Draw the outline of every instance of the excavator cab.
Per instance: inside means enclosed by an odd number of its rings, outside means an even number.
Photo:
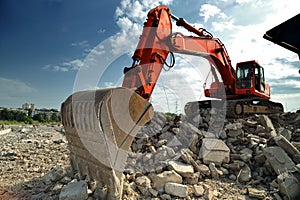
[[[251,96],[261,97],[270,99],[270,89],[268,84],[266,84],[264,74],[264,69],[254,60],[250,61],[237,63],[236,72],[236,93],[240,95]]]

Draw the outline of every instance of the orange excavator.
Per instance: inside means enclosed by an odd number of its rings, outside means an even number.
[[[131,67],[124,69],[125,76],[122,87],[129,88],[136,88],[135,92],[145,99],[149,100],[164,64],[166,64],[166,59],[170,53],[173,58],[173,53],[178,53],[204,57],[208,60],[211,66],[211,70],[215,80],[209,89],[205,89],[205,96],[225,100],[227,101],[227,116],[239,116],[256,113],[272,113],[284,110],[282,104],[270,102],[270,86],[265,82],[264,69],[255,60],[237,63],[236,72],[231,65],[230,59],[225,47],[218,38],[213,38],[212,34],[203,29],[197,29],[186,22],[182,18],[178,18],[171,14],[167,7],[157,7],[149,12],[147,20],[144,25],[144,29],[136,50],[133,56],[133,63]],[[186,115],[190,115],[196,111],[198,107],[210,107],[212,99],[207,101],[193,102],[188,103],[185,107],[185,111]],[[172,33],[172,26],[171,19],[175,20],[177,26],[181,26],[197,36],[186,36],[180,33]],[[219,80],[215,67],[223,80]]]
[[[174,67],[174,53],[185,54],[202,57],[208,60],[214,80],[209,89],[204,89],[205,96],[214,99],[210,100],[190,102],[186,104],[185,109],[186,115],[193,115],[202,107],[208,108],[212,106],[212,102],[224,102],[227,117],[237,117],[255,113],[261,113],[265,114],[283,112],[282,104],[270,101],[270,86],[265,82],[264,69],[254,60],[238,63],[235,70],[231,65],[230,59],[225,47],[219,39],[212,36],[209,32],[202,28],[198,29],[190,25],[183,19],[172,15],[170,9],[165,6],[159,6],[149,11],[139,42],[132,58],[134,64],[124,69],[124,77],[122,87],[76,92],[66,99],[61,108],[62,120],[70,147],[72,168],[78,172],[81,177],[97,180],[102,188],[107,187],[107,197],[111,199],[120,199],[122,192],[122,173],[130,146],[139,129],[153,117],[153,109],[149,101],[164,65]],[[186,36],[181,33],[172,33],[172,19],[175,20],[177,26],[181,26],[191,32],[194,36]],[[167,64],[167,58],[170,54],[172,63]]]

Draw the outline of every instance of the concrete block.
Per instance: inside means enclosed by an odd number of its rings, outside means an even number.
[[[88,197],[87,187],[87,183],[84,181],[81,181],[77,182],[72,182],[67,185],[66,185],[63,187],[59,196],[59,200],[86,200]]]
[[[199,157],[203,159],[203,161],[205,164],[214,163],[218,166],[220,166],[223,162],[228,163],[230,160],[230,150],[228,147],[222,140],[210,138],[206,138],[202,140],[202,145],[199,153]]]
[[[182,183],[182,177],[177,173],[173,170],[171,171],[165,171],[159,174],[150,174],[149,177],[151,179],[152,183],[152,187],[156,189],[162,189],[164,187],[165,183],[169,182],[178,183]]]
[[[273,124],[269,117],[265,115],[260,115],[259,118],[260,123],[265,127],[269,137],[275,137],[277,134]]]
[[[194,173],[194,169],[192,165],[183,163],[178,161],[171,161],[167,164],[169,164],[169,168],[170,170],[174,170],[179,174],[184,177],[188,178],[192,177]]]
[[[295,171],[296,169],[296,165],[282,148],[278,146],[270,146],[272,147],[268,147],[263,150],[265,156],[273,169],[277,175],[287,171]]]
[[[283,195],[287,196],[289,200],[296,199],[300,199],[300,184],[299,182],[300,180],[295,177],[292,173],[286,173],[288,172],[280,174],[277,178],[277,181],[279,186],[279,190]]]
[[[188,193],[188,187],[185,185],[180,184],[176,183],[169,182],[165,184],[165,192],[174,196],[181,197],[187,197]]]
[[[294,147],[292,143],[287,140],[287,138],[281,135],[278,135],[273,138],[276,144],[284,149],[288,155],[292,157],[292,158],[297,164],[300,163],[300,152],[295,146]]]

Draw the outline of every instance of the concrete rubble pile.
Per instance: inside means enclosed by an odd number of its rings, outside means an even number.
[[[156,112],[154,118],[140,130],[131,146],[132,150],[129,154],[123,176],[123,194],[122,199],[214,199],[298,199],[300,190],[300,113],[286,113],[267,116],[263,115],[257,115],[240,119],[225,119],[222,129],[208,128],[214,125],[215,120],[209,116],[195,119],[188,119],[184,116],[166,116],[165,114]],[[39,168],[42,173],[36,175],[35,181],[43,186],[38,188],[29,188],[28,184],[33,182],[27,182],[20,184],[22,189],[31,194],[31,199],[106,199],[108,188],[100,187],[97,182],[87,178],[83,180],[68,167],[69,163],[55,160],[51,168],[46,171]],[[17,135],[27,135],[23,140],[32,140],[29,144],[42,145],[55,149],[54,154],[62,156],[58,149],[67,154],[67,142],[63,137],[63,131],[56,127],[52,134],[47,136],[48,143],[53,147],[45,145],[43,141],[34,141],[27,136],[34,133],[41,135],[41,128],[36,131],[24,130],[26,134],[17,131]],[[25,151],[19,153],[11,144],[6,144],[5,148],[1,150],[0,159],[7,161],[11,160],[18,161],[17,157]],[[0,195],[12,194],[12,190],[5,190],[0,187]],[[5,134],[1,138],[15,135],[13,128]],[[1,175],[3,175],[5,167],[1,166]],[[49,155],[54,155],[47,150]],[[29,164],[28,169],[32,169]]]
[[[218,132],[208,132],[210,124],[213,120],[208,117],[199,124],[199,119],[196,124],[192,119],[186,119],[184,116],[168,122],[165,116],[157,112],[155,118],[140,132],[132,146],[133,153],[129,156],[127,168],[125,172],[124,196],[129,199],[141,196],[162,199],[183,198],[226,199],[236,197],[232,192],[233,186],[224,184],[222,189],[217,187],[209,188],[209,182],[217,180],[226,183],[235,183],[235,190],[240,190],[241,198],[272,199],[295,199],[300,198],[300,125],[300,113],[287,113],[269,116],[258,115],[242,119],[225,119],[224,128]],[[140,177],[147,177],[149,184],[142,189],[138,181]]]

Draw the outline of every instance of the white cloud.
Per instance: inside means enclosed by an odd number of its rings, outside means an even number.
[[[104,82],[104,87],[109,88],[113,87],[117,87],[116,83],[112,82]]]
[[[249,3],[254,0],[236,0],[236,3],[239,4]]]
[[[90,46],[87,40],[82,40],[84,41],[80,41],[71,43],[71,46],[77,47],[86,48]]]
[[[62,65],[68,67],[72,70],[78,70],[84,66],[84,64],[82,60],[78,59],[74,59],[74,60],[67,61],[62,63]]]
[[[60,66],[54,66],[52,67],[53,71],[58,71],[65,72],[69,71],[69,68]]]
[[[126,53],[134,51],[138,42],[140,36],[142,32],[143,24],[147,17],[146,18],[148,11],[156,6],[163,4],[166,5],[171,3],[173,0],[147,0],[143,1],[133,0],[122,0],[120,4],[116,9],[115,13],[116,17],[116,22],[120,29],[120,31],[109,39],[112,47],[111,52],[116,55],[120,54],[121,52]]]
[[[65,61],[57,65],[45,65],[43,68],[43,69],[58,72],[63,72],[74,71],[78,71],[78,70],[83,68],[86,67],[83,61],[79,59],[72,59],[74,60]],[[95,52],[94,50],[93,52]]]
[[[106,29],[102,28],[99,28],[97,32],[97,33],[101,34],[106,32]]]
[[[212,31],[221,32],[223,32],[225,30],[229,31],[234,30],[234,23],[233,19],[230,20],[222,22],[215,22],[217,21],[212,22]]]
[[[274,56],[269,59],[270,60],[264,59],[262,59],[264,68],[265,68],[265,75],[267,79],[279,79],[291,76],[291,75],[295,75],[297,71],[296,72],[295,67],[289,64],[287,64],[283,63]],[[299,59],[295,57],[287,55],[286,57],[292,61],[297,60],[298,62]],[[284,56],[284,53],[281,53],[283,54],[276,56],[279,57]],[[285,80],[284,84],[288,84],[287,80],[286,82]],[[300,83],[300,77],[297,82]],[[289,52],[288,52],[286,53],[291,53]]]
[[[204,22],[206,22],[210,19],[209,18],[217,16],[219,18],[224,18],[222,19],[226,18],[226,14],[221,11],[221,9],[214,5],[208,4],[203,4],[200,9],[200,11],[199,15],[203,17],[204,17]]]
[[[94,49],[90,50],[90,52],[89,53],[95,56],[103,55],[105,52],[104,46],[100,45],[96,46]]]
[[[122,0],[120,4],[121,5],[116,8],[115,14],[117,18],[121,17],[126,16],[131,20],[135,22],[143,22],[146,18],[147,14],[150,9],[162,4],[163,5],[167,5],[171,3],[173,1],[171,0],[143,0],[145,1],[137,0]]]
[[[299,13],[299,6],[297,6],[290,0],[285,1],[277,0],[268,1],[252,0],[229,0],[223,5],[209,1],[212,3],[202,5],[200,15],[204,17],[206,22],[204,27],[223,42],[233,62],[232,61],[234,67],[237,62],[249,60],[258,60],[261,65],[267,65],[266,74],[273,74],[272,76],[282,77],[291,72],[293,66],[284,66],[275,58],[289,58],[292,62],[298,59],[295,54],[264,39],[263,36],[266,31],[283,22],[293,16]],[[229,5],[235,2],[240,5],[229,6]],[[218,16],[222,11],[224,18]],[[211,18],[210,22],[207,21]]]
[[[120,27],[121,31],[125,31],[125,32],[129,31],[133,31],[131,29],[133,25],[133,22],[127,17],[120,17],[117,22],[117,25]]]

